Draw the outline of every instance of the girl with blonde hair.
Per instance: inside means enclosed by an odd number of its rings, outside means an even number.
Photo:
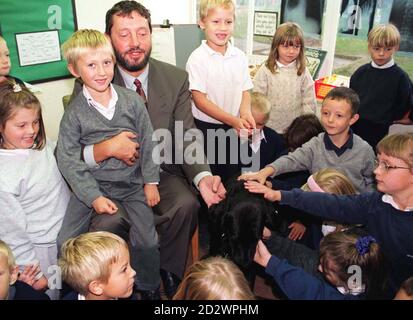
[[[255,298],[249,287],[248,283],[240,269],[231,261],[221,257],[211,257],[194,263],[189,269],[172,300],[254,300]]]

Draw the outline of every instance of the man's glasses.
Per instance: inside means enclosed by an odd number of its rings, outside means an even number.
[[[387,173],[389,170],[394,169],[406,169],[410,170],[411,168],[408,167],[392,166],[385,162],[381,161],[378,161],[377,158],[374,162],[375,166],[375,168],[379,168],[378,167]]]

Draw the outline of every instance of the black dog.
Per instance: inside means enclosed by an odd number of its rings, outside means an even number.
[[[209,256],[214,256],[219,255],[230,259],[236,263],[244,273],[251,283],[255,275],[251,275],[251,270],[253,259],[258,241],[262,238],[264,226],[274,229],[278,226],[279,220],[278,213],[274,204],[264,199],[263,195],[257,194],[253,194],[244,188],[244,181],[232,181],[227,186],[227,197],[218,204],[210,207],[208,214],[208,222],[210,238]]]

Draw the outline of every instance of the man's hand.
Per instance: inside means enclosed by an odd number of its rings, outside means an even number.
[[[271,257],[271,255],[267,248],[261,240],[259,240],[257,245],[256,250],[254,257],[254,261],[265,268],[265,266],[266,268]]]
[[[218,203],[225,198],[226,191],[223,185],[219,176],[204,176],[200,181],[198,186],[200,191],[201,196],[207,205],[209,207],[214,204]]]
[[[147,204],[151,207],[153,207],[159,203],[160,199],[160,197],[158,189],[156,184],[145,184],[144,187],[144,192],[147,202]]]
[[[135,162],[139,155],[138,152],[139,144],[134,140],[137,136],[133,132],[124,131],[109,139],[100,143],[96,144],[94,147],[94,156],[96,162],[100,162],[109,158],[113,157],[117,159],[122,161],[129,166],[132,166]]]
[[[118,209],[115,203],[109,199],[103,196],[100,196],[92,202],[92,205],[97,214],[111,214],[109,215],[115,214],[118,210]]]

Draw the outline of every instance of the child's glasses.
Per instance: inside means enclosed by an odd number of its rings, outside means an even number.
[[[378,161],[377,158],[374,162],[375,166],[376,169],[378,167],[383,170],[387,173],[389,170],[394,169],[406,169],[410,170],[411,168],[408,167],[392,166],[385,162],[381,161]]]

